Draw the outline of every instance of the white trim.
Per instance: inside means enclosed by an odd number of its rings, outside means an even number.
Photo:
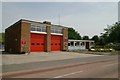
[[[62,36],[64,34],[52,33],[50,34],[55,35],[61,35]]]
[[[34,31],[29,31],[32,33],[44,34],[48,34],[46,32],[42,32]]]
[[[73,42],[71,41],[76,42],[95,42],[92,40],[73,40],[69,39],[68,42]]]
[[[32,33],[44,34],[48,34],[46,32],[42,32],[34,31],[29,31]],[[55,35],[61,35],[62,36],[64,34],[52,33],[50,34]]]

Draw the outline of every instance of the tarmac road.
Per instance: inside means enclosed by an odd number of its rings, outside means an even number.
[[[111,60],[113,61],[101,62],[90,64],[83,65],[71,67],[60,69],[49,71],[36,73],[19,76],[13,77],[16,78],[118,78],[118,64],[116,60]]]
[[[49,70],[42,71],[38,69],[37,71],[34,71],[34,68],[29,69],[32,70],[26,74],[23,73],[21,76],[21,74],[9,76],[9,77],[16,78],[48,78],[52,79],[61,78],[118,78],[118,59],[117,55],[112,55],[114,56],[100,56],[88,58],[78,59],[79,58],[65,60],[59,61],[56,62],[56,61],[49,62],[45,63],[47,67],[48,67],[52,65],[56,67],[65,65],[69,64],[70,65],[74,65],[72,66],[65,67],[59,68],[57,68]],[[49,63],[48,66],[47,65],[47,63]],[[61,64],[62,65],[60,65],[57,64]],[[58,66],[57,66],[55,65],[59,65]],[[77,64],[79,65],[76,65]]]

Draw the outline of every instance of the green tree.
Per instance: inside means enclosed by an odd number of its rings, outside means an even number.
[[[108,25],[106,29],[103,30],[105,31],[101,36],[104,40],[106,44],[111,43],[111,42],[114,43],[120,43],[120,22],[116,22],[116,23],[112,25]]]
[[[116,22],[116,23],[112,25],[111,30],[109,34],[109,39],[110,41],[108,42],[119,43],[120,43],[120,22]]]
[[[68,28],[68,39],[73,39],[80,40],[81,38],[80,34],[76,31],[74,31],[76,30],[72,28]]]
[[[0,33],[0,43],[4,44],[5,34],[6,33]]]
[[[83,40],[89,40],[89,36],[83,36]]]
[[[95,41],[95,44],[98,44],[99,43],[99,39],[98,35],[94,35],[91,39]]]

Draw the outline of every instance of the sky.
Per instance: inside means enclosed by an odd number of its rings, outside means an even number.
[[[87,35],[91,37],[95,35],[101,35],[99,34],[103,32],[103,29],[107,27],[107,25],[111,25],[118,21],[118,2],[2,2],[2,29],[0,29],[0,32],[4,32],[5,28],[6,28],[11,25],[17,21],[21,19],[24,19],[38,21],[42,22],[48,20],[46,21],[50,21],[53,24],[59,24],[59,15],[60,17],[60,25],[66,26],[67,27],[71,27],[73,28],[80,33],[81,36],[83,36]]]

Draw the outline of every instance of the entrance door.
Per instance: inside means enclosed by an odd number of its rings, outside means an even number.
[[[89,49],[89,42],[86,42],[86,49]]]

